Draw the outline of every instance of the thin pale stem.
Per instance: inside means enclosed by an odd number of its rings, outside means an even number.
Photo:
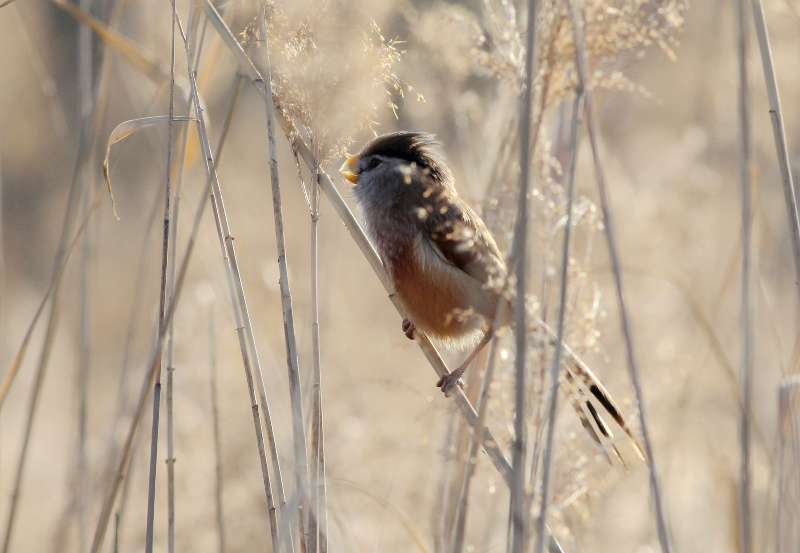
[[[325,473],[324,434],[322,394],[319,307],[319,220],[320,216],[319,199],[319,165],[317,164],[314,171],[311,194],[310,224],[311,228],[310,251],[310,264],[312,325],[312,402],[311,447],[312,451],[311,482],[310,486],[312,507],[309,532],[312,541],[317,542],[308,548],[312,552],[327,553],[327,493]]]
[[[92,248],[91,232],[86,232],[83,237],[80,260],[79,283],[79,296],[80,310],[79,314],[80,344],[77,369],[78,425],[77,472],[75,486],[76,513],[78,525],[78,545],[81,551],[85,551],[87,538],[88,464],[86,445],[87,435],[89,374],[91,359],[91,337],[89,279]],[[92,37],[90,28],[81,25],[78,36],[78,78],[81,106],[81,116],[84,127],[88,129],[91,122],[93,107]],[[92,150],[87,153],[87,161],[81,169],[81,176],[84,181],[82,197],[82,213],[87,213],[92,201],[94,180],[94,167],[92,163]],[[91,6],[90,0],[80,0],[80,7],[88,12]]]
[[[134,331],[141,309],[144,304],[141,300],[148,265],[145,254],[147,250],[158,213],[158,208],[161,202],[160,186],[155,196],[153,204],[148,216],[140,252],[137,258],[139,260],[137,275],[134,287],[132,308],[128,323],[124,348],[120,381],[118,387],[116,405],[116,411],[112,427],[108,458],[113,460],[117,455],[117,436],[120,430],[120,425],[129,408],[127,394],[130,354],[134,337]],[[121,531],[122,525],[125,519],[124,514],[131,475],[127,475],[125,482],[121,499],[115,514],[115,531]],[[171,273],[177,267],[173,251],[171,261]],[[174,289],[174,277],[172,277],[170,289]],[[185,132],[189,125],[185,125],[180,128]],[[220,141],[220,149],[225,141]],[[174,327],[170,324],[170,331]]]
[[[172,2],[172,54],[170,99],[166,163],[166,183],[164,193],[163,228],[162,241],[158,322],[159,334],[165,333],[165,310],[170,297],[168,281],[169,270],[172,205],[172,162],[174,103],[174,75],[175,17],[176,11]],[[161,381],[161,372],[163,359],[159,359],[154,381],[148,487],[145,544],[145,553],[152,553],[154,536],[155,500],[160,417]],[[174,533],[173,496],[168,498],[168,524],[172,532],[168,536],[169,552],[173,553],[174,543]],[[168,400],[171,404],[172,389],[168,389]],[[171,488],[170,481],[167,488]]]
[[[174,342],[174,321],[169,324],[166,356],[167,376],[166,404],[167,412],[167,515],[167,547],[168,553],[175,553],[176,514],[175,509],[175,467],[174,420],[174,375],[175,369],[173,360]],[[173,120],[175,116],[175,43],[177,10],[175,4],[175,0],[171,0],[171,29],[169,116],[166,173],[168,194],[172,188],[173,162],[173,135],[174,129]],[[166,298],[170,298],[174,288],[179,206],[177,199],[177,185],[173,201],[172,224],[167,237],[168,241],[167,248],[168,259],[166,265],[168,272],[165,293]]]
[[[224,495],[224,487],[222,458],[221,435],[219,421],[218,389],[216,339],[216,328],[213,307],[209,311],[209,362],[213,438],[215,458],[215,491],[214,495],[215,513],[218,547],[218,553],[226,553],[226,531],[224,521],[223,499]]]
[[[740,541],[742,553],[752,553],[751,481],[751,426],[752,404],[752,371],[751,284],[751,152],[750,105],[748,85],[747,55],[748,51],[748,29],[745,17],[745,0],[738,0],[736,4],[737,45],[738,63],[738,105],[740,144],[739,162],[741,205],[741,245],[742,249],[741,264],[741,366],[740,375],[742,406],[740,413]]]
[[[603,167],[595,127],[591,92],[587,89],[585,93],[585,116],[604,224],[604,229],[613,275],[628,368],[638,407],[639,418],[646,456],[649,463],[649,472],[651,492],[655,508],[655,517],[659,542],[663,553],[671,553],[671,548],[664,506],[644,399],[639,366],[635,352],[631,326],[624,294],[621,265]],[[582,26],[573,4],[573,0],[567,0],[568,7],[575,37],[577,69],[583,82],[587,82],[586,50]]]
[[[527,4],[527,20],[524,79],[520,105],[519,134],[520,138],[519,149],[520,179],[518,197],[518,210],[512,248],[515,264],[508,271],[516,271],[516,295],[514,336],[516,349],[514,403],[515,408],[514,423],[514,438],[512,446],[512,475],[510,495],[511,539],[509,550],[513,553],[524,553],[528,539],[526,506],[527,502],[525,479],[526,419],[527,328],[527,239],[529,219],[528,197],[530,188],[531,150],[531,140],[530,125],[532,113],[535,44],[536,0],[529,0]]]
[[[278,261],[280,286],[287,360],[287,365],[289,376],[297,492],[299,496],[299,514],[300,548],[301,552],[307,551],[306,544],[308,539],[306,518],[311,514],[308,507],[308,466],[300,381],[299,365],[294,324],[294,318],[286,255],[282,205],[274,127],[274,111],[269,56],[269,44],[267,32],[266,15],[265,10],[261,18],[261,28],[264,51],[265,71],[263,81],[267,126],[267,139],[275,232]]]

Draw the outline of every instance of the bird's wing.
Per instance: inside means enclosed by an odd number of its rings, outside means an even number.
[[[426,182],[426,175],[419,175],[426,186],[426,201],[417,219],[424,236],[429,239],[434,250],[446,262],[459,269],[483,285],[500,283],[506,273],[506,268],[499,250],[493,237],[479,216],[451,188]]]

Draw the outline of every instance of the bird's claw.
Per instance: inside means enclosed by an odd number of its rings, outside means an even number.
[[[450,397],[456,390],[459,387],[463,388],[463,384],[460,379],[464,371],[462,367],[452,372],[441,377],[438,381],[436,385],[444,393],[445,397]]]
[[[402,323],[402,330],[408,339],[414,340],[415,334],[415,326],[413,322],[408,319],[404,319]]]

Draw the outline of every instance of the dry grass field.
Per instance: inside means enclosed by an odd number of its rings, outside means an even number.
[[[537,551],[540,513],[547,504],[545,550],[568,552],[796,552],[800,546],[800,352],[794,216],[798,205],[785,195],[787,174],[800,165],[800,1],[763,0],[787,146],[788,171],[779,164],[759,36],[761,0],[536,0],[533,71],[526,73],[528,2],[509,0],[430,1],[426,0],[177,0],[92,0],[10,0],[0,6],[0,541],[7,552],[359,552],[480,553]],[[519,364],[512,330],[495,339],[493,363],[483,354],[465,377],[464,396],[446,399],[436,387],[436,354],[406,338],[370,247],[347,213],[362,221],[351,187],[336,171],[345,157],[377,134],[406,129],[436,133],[463,197],[482,215],[505,255],[510,251],[519,209],[520,164],[529,166],[526,299],[528,321]],[[602,380],[651,458],[642,461],[620,428],[599,447],[574,413],[582,388],[562,375],[552,444],[547,441],[555,340],[542,339],[540,320],[555,328],[563,308],[565,342]],[[495,459],[481,450],[463,409],[467,400],[481,411]],[[528,151],[520,125],[526,78],[533,78]],[[567,211],[572,211],[570,262],[561,274]],[[451,370],[467,354],[434,343]],[[160,394],[157,439],[152,441],[155,381]],[[570,159],[575,153],[575,197],[570,202]],[[622,276],[625,310],[620,309],[615,274]],[[608,229],[613,230],[618,257],[609,256]],[[464,516],[464,543],[455,538],[458,517]],[[609,194],[607,207],[598,191],[599,173]],[[278,172],[270,171],[272,133]],[[505,479],[525,482],[512,495]],[[521,367],[526,384],[517,395]]]

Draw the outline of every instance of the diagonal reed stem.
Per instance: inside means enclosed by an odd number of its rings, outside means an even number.
[[[646,405],[644,400],[639,366],[635,353],[631,326],[624,294],[621,266],[602,162],[600,155],[594,120],[592,99],[590,90],[585,89],[585,116],[603,218],[605,235],[612,269],[628,368],[638,407],[639,418],[646,456],[649,463],[649,472],[651,492],[654,504],[658,538],[663,553],[671,553],[666,517],[646,411]],[[567,0],[567,5],[572,22],[576,52],[576,67],[582,81],[586,83],[588,73],[585,40],[582,24],[583,17],[578,17],[572,0]]]
[[[198,126],[205,167],[211,193],[212,207],[219,238],[226,264],[226,273],[230,287],[237,324],[237,330],[242,350],[257,437],[257,443],[266,499],[267,515],[274,552],[279,550],[280,538],[275,507],[259,418],[258,407],[253,391],[253,382],[248,349],[252,352],[258,374],[261,375],[260,362],[256,346],[235,250],[219,181],[205,125],[202,105],[199,100],[196,79],[196,71],[191,65],[192,54],[179,17],[177,21],[186,52],[190,84],[194,103],[198,116]],[[265,424],[271,433],[271,421],[268,412],[268,404],[262,402],[265,418]],[[278,471],[276,478],[281,479]]]
[[[769,112],[772,125],[776,152],[783,183],[784,199],[786,206],[792,244],[792,250],[795,266],[795,283],[800,293],[800,216],[798,212],[797,195],[790,162],[778,87],[763,7],[761,0],[752,0],[753,18],[761,56],[765,83],[770,107]]]
[[[275,481],[275,493],[277,497],[277,508],[272,499],[269,473],[263,458],[263,441],[260,424],[255,425],[264,481],[270,520],[272,520],[277,509],[281,520],[281,526],[283,533],[281,544],[287,546],[289,552],[294,552],[294,544],[291,532],[291,523],[288,517],[280,462],[260,358],[254,337],[251,321],[239,272],[238,263],[233,245],[233,237],[230,233],[217,177],[213,163],[208,164],[210,152],[206,157],[206,164],[212,177],[212,205],[215,216],[215,222],[226,266],[226,274],[237,324],[237,331],[249,390],[252,394],[254,387],[252,376],[250,351],[252,354],[252,366],[258,379],[258,391],[264,426],[266,430]],[[223,19],[209,0],[202,4],[210,22],[218,29],[220,22],[224,25]],[[254,416],[258,415],[259,405],[253,398],[251,405]],[[231,39],[238,44],[228,29]],[[241,79],[237,77],[237,88]],[[180,17],[178,23],[181,29]]]

